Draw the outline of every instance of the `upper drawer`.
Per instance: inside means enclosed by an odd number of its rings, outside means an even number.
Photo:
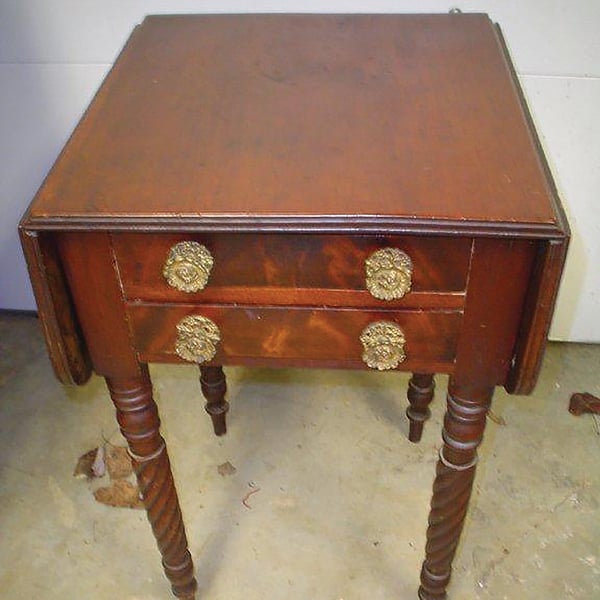
[[[336,304],[336,291],[342,292],[338,304],[347,305],[386,302],[375,298],[367,288],[366,260],[375,252],[384,248],[396,248],[409,257],[412,268],[410,290],[403,298],[391,301],[410,303],[410,298],[432,292],[461,292],[465,289],[471,250],[471,240],[444,237],[426,238],[407,236],[369,236],[278,234],[191,234],[115,233],[113,237],[115,252],[126,298],[150,301],[244,302],[302,304],[302,293],[314,303]],[[163,269],[173,247],[183,241],[195,242],[205,247],[213,258],[206,286],[194,292],[181,291],[171,286],[163,274]],[[327,291],[319,296],[318,290]]]

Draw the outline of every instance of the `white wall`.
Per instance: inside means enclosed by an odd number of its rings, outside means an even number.
[[[600,217],[597,202],[600,198],[600,81],[600,0],[501,0],[450,2],[435,0],[410,1],[390,0],[298,0],[262,1],[226,0],[197,1],[189,0],[97,0],[0,0],[0,207],[0,308],[31,309],[34,305],[16,234],[17,222],[134,25],[149,13],[208,12],[446,12],[455,5],[466,11],[488,12],[502,26],[571,221],[574,237],[551,336],[557,339],[600,342]]]

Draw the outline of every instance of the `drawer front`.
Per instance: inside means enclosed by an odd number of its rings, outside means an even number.
[[[200,316],[213,322],[218,331],[213,341],[216,352],[205,364],[275,365],[368,368],[363,360],[364,344],[361,340],[361,335],[369,325],[382,321],[400,327],[405,339],[403,350],[407,358],[398,364],[397,369],[411,371],[452,372],[462,315],[459,311],[376,311],[349,309],[329,309],[207,305],[197,306],[191,305],[159,306],[148,304],[133,303],[128,306],[129,321],[132,327],[135,345],[141,360],[149,362],[185,362],[176,352],[179,336],[177,326],[188,316]]]
[[[383,248],[397,248],[407,255],[412,263],[412,279],[410,291],[402,299],[391,302],[410,302],[411,296],[432,292],[460,293],[465,289],[471,250],[471,240],[464,238],[454,239],[445,237],[425,238],[410,236],[362,236],[275,234],[145,234],[115,233],[112,238],[124,291],[128,299],[171,302],[231,302],[269,304],[303,304],[302,290],[315,291],[314,297],[306,297],[307,303],[351,306],[381,303],[367,291],[365,262],[374,252]],[[170,286],[162,272],[171,248],[183,241],[192,241],[204,246],[212,257],[212,266],[205,288],[191,293]],[[336,302],[334,293],[324,299],[317,290],[356,292],[365,296],[359,301],[348,296]],[[280,294],[292,294],[291,299]]]

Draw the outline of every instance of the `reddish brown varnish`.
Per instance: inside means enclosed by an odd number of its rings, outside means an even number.
[[[278,366],[305,366],[309,364],[336,367],[367,368],[362,361],[363,349],[359,339],[362,331],[370,323],[377,321],[389,321],[399,324],[406,337],[406,360],[399,365],[400,370],[418,370],[427,365],[435,365],[438,372],[453,372],[456,347],[462,316],[460,312],[414,311],[383,311],[348,309],[201,305],[180,304],[170,305],[128,304],[127,312],[135,346],[142,360],[149,362],[184,362],[175,354],[176,324],[188,315],[198,314],[211,319],[219,328],[222,340],[212,363],[219,364]]]
[[[414,373],[409,382],[407,395],[409,402],[409,406],[405,412],[409,420],[409,441],[418,443],[421,439],[425,421],[429,419],[431,414],[429,409],[429,405],[432,401],[434,397],[435,384],[433,375],[428,373]]]
[[[426,293],[464,293],[471,254],[472,240],[465,238],[428,238],[409,236],[360,236],[277,234],[204,234],[155,235],[149,234],[114,234],[113,243],[126,296],[130,299],[141,298],[145,300],[187,302],[191,301],[213,302],[224,294],[256,294],[266,287],[269,292],[289,293],[293,290],[332,291],[365,291],[365,260],[376,250],[386,247],[398,248],[409,255],[413,264],[412,293],[418,292],[421,298]],[[171,247],[183,240],[200,242],[212,253],[214,262],[206,289],[192,295],[169,286],[162,275],[162,268]],[[392,305],[402,305],[412,301],[409,293],[404,299],[397,301]],[[374,298],[370,295],[361,301],[373,305]],[[390,305],[383,300],[382,306]]]
[[[436,473],[419,597],[423,600],[444,599],[470,496],[479,446],[495,385],[502,385],[511,393],[530,393],[537,379],[567,248],[569,229],[499,31],[484,14],[459,15],[245,15],[149,17],[136,29],[22,220],[21,237],[52,362],[61,382],[81,384],[93,370],[106,379],[122,431],[128,441],[149,518],[175,596],[192,600],[196,586],[180,509],[153,396],[146,362],[183,362],[175,353],[176,324],[188,314],[204,315],[218,324],[222,336],[213,362],[200,365],[201,386],[217,436],[226,433],[225,365],[365,368],[359,336],[366,325],[383,319],[398,324],[406,335],[406,359],[397,369],[414,372],[409,387],[410,440],[419,439],[433,393],[433,373],[450,374],[442,447]],[[195,240],[209,247],[216,261],[206,289],[191,295],[168,287],[161,273],[170,246],[182,240]],[[373,298],[365,287],[365,257],[389,245],[407,252],[414,265],[412,291],[390,302]]]

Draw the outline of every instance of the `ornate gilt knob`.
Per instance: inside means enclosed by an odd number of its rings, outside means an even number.
[[[379,299],[386,300],[400,299],[411,290],[411,279],[413,270],[412,261],[406,253],[396,248],[383,248],[372,253],[365,261],[366,279],[366,286],[372,296]]]
[[[197,363],[204,363],[213,359],[217,351],[217,345],[221,340],[220,332],[217,325],[211,320],[205,317],[196,315],[186,317],[179,322],[176,327],[177,331],[175,350],[178,356],[187,361]]]
[[[170,286],[185,292],[196,292],[202,290],[206,286],[214,261],[210,252],[204,245],[191,241],[185,241],[176,244],[171,248],[163,269],[163,275]]]
[[[405,337],[403,331],[396,323],[387,321],[380,321],[369,324],[363,331],[360,336],[360,340],[363,346],[362,360],[371,368],[379,370],[388,370],[396,368],[398,364],[404,361],[406,357],[404,349],[405,341]]]

